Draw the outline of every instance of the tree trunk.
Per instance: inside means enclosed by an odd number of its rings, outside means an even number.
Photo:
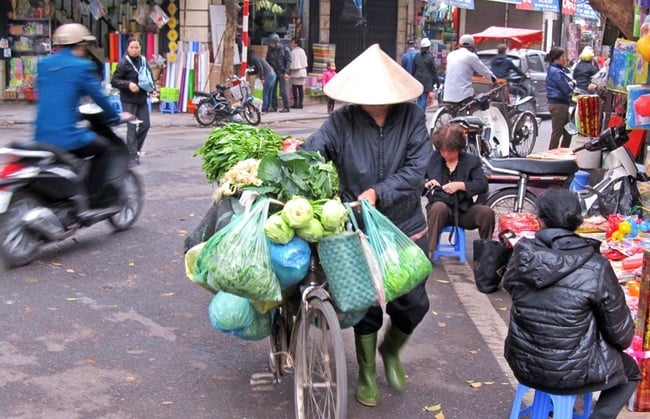
[[[634,7],[633,0],[614,1],[610,0],[589,0],[589,4],[595,11],[599,12],[609,19],[623,34],[627,39],[634,39],[633,33],[634,19]]]
[[[228,77],[234,73],[234,46],[236,41],[238,13],[240,8],[238,0],[224,0],[226,15],[226,26],[223,37],[223,58],[222,62],[220,82],[225,83]]]

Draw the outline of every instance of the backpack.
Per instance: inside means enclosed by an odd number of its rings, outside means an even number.
[[[140,88],[146,92],[149,93],[155,90],[155,85],[153,81],[152,77],[148,69],[144,58],[141,58],[141,66],[138,70],[128,55],[126,57],[127,60],[132,66],[138,75],[138,81],[137,83]]]

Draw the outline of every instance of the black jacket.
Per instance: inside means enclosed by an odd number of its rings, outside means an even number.
[[[510,79],[510,72],[512,71],[519,75],[523,77],[525,75],[512,61],[509,57],[503,54],[498,54],[493,57],[490,63],[490,68],[493,73],[497,78],[506,79]]]
[[[280,44],[278,48],[269,47],[267,51],[266,60],[277,74],[278,77],[281,77],[286,74],[287,76],[290,72],[291,60],[291,54],[289,48],[281,44]]]
[[[591,78],[599,71],[598,67],[590,62],[580,60],[573,70],[573,78],[576,82],[576,86],[581,89],[587,91],[588,87],[591,82]]]
[[[435,65],[435,60],[432,54],[427,51],[427,52],[416,54],[413,60],[413,76],[424,86],[424,94],[433,91],[433,87],[440,85],[440,84]]]
[[[488,191],[489,185],[485,174],[482,168],[481,161],[478,156],[462,151],[459,155],[459,160],[455,172],[454,181],[464,181],[466,190],[456,192],[458,199],[458,209],[460,213],[465,212],[474,204],[473,197],[474,196]],[[440,182],[443,177],[443,170],[446,170],[446,164],[439,151],[435,150],[433,154],[426,173],[427,179],[434,179]]]
[[[141,89],[137,92],[131,92],[128,87],[130,82],[138,83],[138,73],[134,68],[140,68],[143,57],[141,56],[135,58],[131,57],[132,65],[125,57],[120,60],[114,73],[111,79],[111,85],[119,90],[120,94],[120,99],[123,103],[144,104],[146,101],[148,96],[147,92]],[[151,71],[147,63],[148,70]]]
[[[541,229],[533,239],[522,238],[517,242],[504,279],[504,288],[513,296],[509,330],[505,345],[505,356],[516,378],[523,384],[548,392],[560,394],[578,394],[608,388],[626,381],[620,352],[629,346],[633,339],[634,325],[621,288],[610,264],[599,252],[599,241],[581,237],[570,231],[561,229]]]
[[[421,196],[423,189],[425,172],[432,153],[432,147],[427,132],[424,112],[414,103],[393,104],[383,128],[379,127],[371,116],[358,105],[347,105],[334,111],[318,130],[308,138],[300,149],[304,150],[319,151],[327,160],[332,160],[338,169],[340,180],[340,196],[344,202],[355,201],[360,194],[369,188],[374,188],[378,197],[376,207],[405,233],[410,236],[427,229],[421,205]]]

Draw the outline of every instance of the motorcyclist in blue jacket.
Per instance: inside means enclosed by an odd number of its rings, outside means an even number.
[[[102,90],[96,67],[93,62],[86,58],[88,54],[87,43],[96,39],[85,26],[77,23],[71,23],[58,26],[53,35],[53,44],[60,47],[56,53],[39,60],[37,72],[37,86],[39,97],[35,129],[35,141],[55,146],[72,153],[81,158],[92,157],[90,171],[87,184],[89,195],[89,203],[91,208],[107,207],[116,202],[128,161],[128,153],[124,145],[114,143],[79,124],[81,118],[78,108],[82,99],[89,96],[103,110],[109,124],[119,123],[121,119],[133,119],[132,115],[128,113],[119,114],[111,105],[107,96]]]

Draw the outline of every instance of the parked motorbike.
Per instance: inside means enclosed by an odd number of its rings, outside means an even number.
[[[7,269],[28,264],[35,258],[40,247],[45,244],[62,240],[73,235],[78,228],[92,225],[106,219],[117,232],[130,228],[139,216],[143,205],[143,190],[141,180],[129,167],[126,171],[120,193],[114,206],[98,209],[89,209],[87,181],[91,158],[81,159],[57,147],[33,141],[15,141],[8,147],[0,148],[0,257]],[[91,129],[109,140],[124,146],[124,142],[104,123],[102,111],[96,104],[80,106],[81,115],[88,121]]]
[[[207,93],[195,91],[193,101],[196,105],[194,116],[198,123],[203,126],[218,125],[233,121],[233,117],[239,117],[251,125],[258,125],[261,121],[261,113],[259,108],[255,105],[250,85],[245,77],[240,77],[234,75],[230,76],[228,85],[218,84],[213,92]],[[236,104],[231,103],[227,96],[227,91],[231,94]]]

